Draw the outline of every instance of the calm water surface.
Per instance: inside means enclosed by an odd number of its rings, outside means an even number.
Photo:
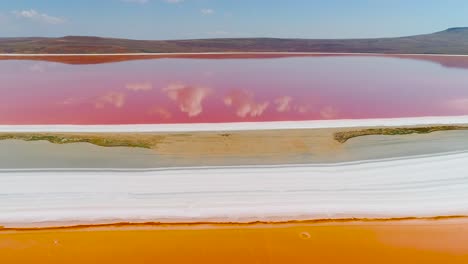
[[[0,60],[0,124],[128,124],[222,122],[300,120],[382,118],[451,115],[468,115],[468,60],[451,64],[450,56],[443,59],[444,63],[427,60],[391,57],[365,56],[304,57],[265,59],[154,59],[100,64],[78,65],[38,61]]]

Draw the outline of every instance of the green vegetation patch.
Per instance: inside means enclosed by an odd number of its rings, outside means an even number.
[[[430,127],[419,127],[397,128],[385,128],[367,129],[351,131],[336,132],[334,135],[334,139],[339,142],[344,143],[352,138],[364,136],[375,135],[398,135],[421,134],[426,134],[439,131],[467,130],[468,130],[468,126],[432,126]]]
[[[147,138],[141,138],[137,137],[127,138],[124,136],[111,136],[107,137],[106,135],[101,136],[95,135],[88,135],[56,134],[41,134],[19,133],[13,134],[0,134],[0,140],[12,140],[35,141],[42,141],[44,140],[56,144],[83,143],[88,143],[104,147],[133,147],[150,149],[156,144],[155,140],[151,140]]]

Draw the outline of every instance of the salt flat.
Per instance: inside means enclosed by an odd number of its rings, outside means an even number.
[[[172,221],[193,222],[210,220],[224,222],[280,219],[285,220],[355,217],[415,217],[449,215],[468,215],[468,153],[463,151],[433,155],[426,155],[400,159],[386,159],[362,162],[304,165],[268,166],[209,167],[113,170],[5,170],[0,173],[0,225],[10,226],[62,222]]]

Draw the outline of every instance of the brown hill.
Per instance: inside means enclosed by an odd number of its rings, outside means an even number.
[[[37,53],[54,54],[69,54],[78,53],[82,54],[105,53],[144,53],[209,52],[330,52],[371,53],[434,54],[468,54],[468,27],[464,28],[451,28],[443,31],[430,34],[404,37],[390,38],[358,39],[290,39],[268,38],[241,38],[178,40],[155,41],[151,40],[136,40],[109,38],[74,36],[70,36],[58,38],[0,38],[0,53],[16,53],[33,54]]]

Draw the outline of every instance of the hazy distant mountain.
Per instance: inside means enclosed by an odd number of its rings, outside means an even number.
[[[430,34],[392,38],[356,39],[290,39],[268,38],[243,38],[176,40],[160,41],[138,40],[93,37],[73,36],[58,38],[0,38],[0,53],[81,53],[163,53],[186,52],[306,52],[345,52],[368,53],[392,53],[447,54],[468,54],[468,26],[458,28],[451,28],[443,31]]]

